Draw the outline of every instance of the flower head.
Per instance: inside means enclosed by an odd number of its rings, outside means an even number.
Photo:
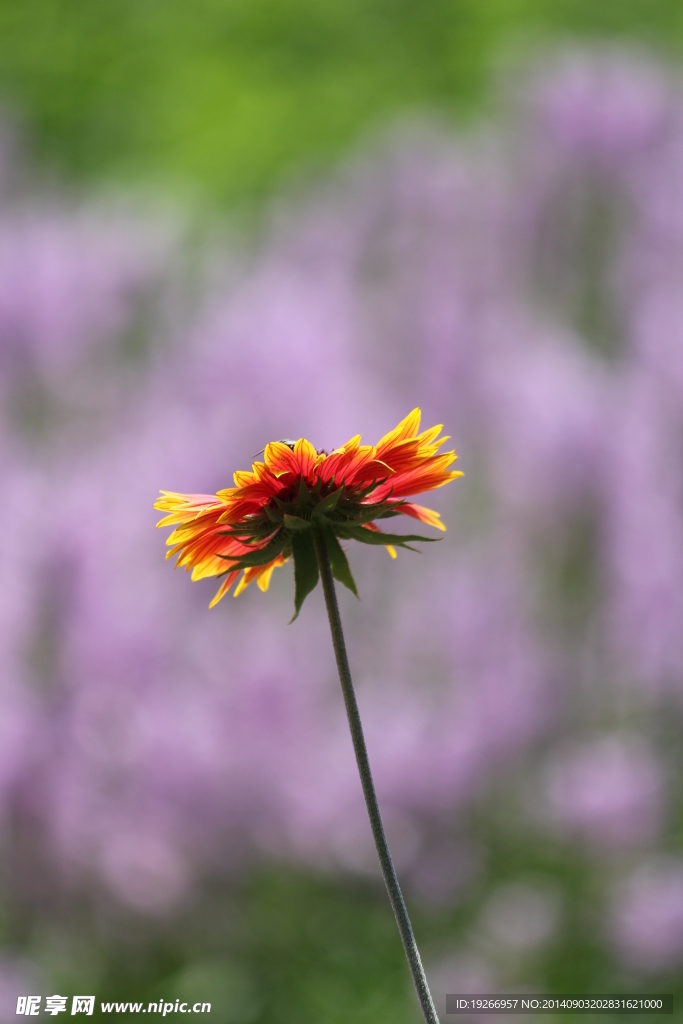
[[[293,557],[295,564],[295,616],[319,577],[313,538],[315,530],[323,534],[335,577],[356,594],[355,584],[339,539],[351,539],[385,546],[395,558],[394,546],[409,547],[409,541],[434,539],[413,535],[386,535],[373,521],[404,514],[445,531],[438,513],[405,500],[408,496],[440,487],[463,474],[449,469],[457,457],[454,451],[437,453],[448,437],[439,438],[441,425],[419,433],[420,409],[415,409],[375,446],[361,444],[360,434],[328,454],[318,450],[306,439],[270,442],[264,450],[264,462],[255,462],[251,470],[234,473],[234,487],[219,491],[215,496],[162,491],[154,507],[168,513],[157,525],[175,527],[167,541],[169,558],[177,555],[176,565],[192,571],[193,581],[211,576],[222,580],[210,608],[224,596],[242,571],[235,597],[255,578],[261,590],[267,590],[273,569]]]

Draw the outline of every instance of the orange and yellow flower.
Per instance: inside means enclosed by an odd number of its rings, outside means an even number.
[[[437,452],[448,437],[439,438],[441,425],[419,433],[420,409],[415,409],[374,446],[361,444],[360,434],[328,454],[302,438],[295,442],[275,441],[266,445],[263,462],[255,462],[251,470],[234,473],[234,486],[212,495],[162,492],[154,507],[167,513],[157,525],[175,527],[167,540],[169,558],[176,556],[176,564],[192,572],[193,581],[213,576],[222,580],[210,608],[221,600],[242,571],[235,597],[255,579],[261,590],[267,590],[273,570],[293,556],[296,563],[311,562],[313,532],[318,531],[325,537],[334,575],[355,592],[355,585],[338,539],[355,539],[365,543],[385,545],[395,558],[394,546],[408,547],[410,541],[433,539],[410,535],[385,535],[374,521],[403,514],[445,531],[438,513],[406,500],[409,496],[440,487],[463,474],[449,469],[457,457],[454,451]],[[297,595],[296,614],[302,604]]]

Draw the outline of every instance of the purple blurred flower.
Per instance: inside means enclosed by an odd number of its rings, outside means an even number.
[[[124,827],[114,830],[105,843],[101,855],[101,867],[104,879],[117,897],[136,909],[148,913],[163,911],[177,904],[186,891],[188,884],[188,869],[174,845],[166,843],[153,831],[148,835],[142,823],[131,832],[126,832]]]
[[[540,882],[516,881],[497,888],[489,897],[482,911],[479,926],[483,942],[488,947],[492,946],[509,953],[527,954],[550,944],[558,929],[561,909],[560,893],[553,886]]]
[[[604,475],[604,554],[606,574],[607,618],[616,663],[622,677],[656,691],[663,687],[680,693],[683,682],[683,636],[680,629],[683,613],[683,520],[680,497],[683,481],[679,435],[666,421],[666,394],[649,375],[633,371],[624,378],[615,404]]]
[[[633,325],[633,342],[636,358],[642,362],[642,372],[655,392],[659,403],[666,403],[663,411],[675,429],[675,422],[681,419],[681,406],[683,399],[683,297],[680,290],[672,282],[661,280],[645,290],[641,301],[635,309]],[[672,429],[666,425],[664,429]]]
[[[463,950],[454,950],[451,954],[430,965],[428,974],[438,1011],[445,1015],[447,993],[485,994],[500,991],[500,983],[497,978],[493,965],[480,954]]]
[[[56,443],[64,437],[71,448],[102,434],[107,415],[122,418],[141,384],[134,379],[144,366],[141,356],[160,314],[160,298],[177,254],[178,227],[168,218],[135,215],[135,209],[94,203],[78,206],[24,199],[20,204],[0,206],[0,396],[7,430]]]
[[[422,851],[413,866],[409,876],[411,888],[424,902],[438,907],[451,904],[480,879],[485,860],[484,851],[473,844],[463,840],[457,841],[442,840]]]
[[[613,850],[649,842],[656,838],[662,822],[664,798],[664,779],[661,765],[642,738],[625,734],[616,734],[585,742],[552,758],[547,768],[546,780],[550,819],[561,831],[584,839],[600,848]]]
[[[8,956],[3,956],[0,960],[0,1024],[12,1024],[16,1021],[18,997],[23,995],[38,994],[44,990],[44,983],[36,966],[29,960],[24,958]]]
[[[618,952],[629,967],[644,973],[658,973],[671,971],[683,963],[683,861],[661,858],[645,863],[619,886],[614,897],[610,923],[610,933]]]
[[[661,140],[671,113],[673,102],[665,77],[657,67],[641,59],[629,59],[619,52],[610,53],[603,50],[594,54],[582,53],[569,54],[552,73],[546,75],[532,101],[538,108],[546,128],[555,143],[572,154],[616,164]]]
[[[492,323],[485,354],[480,359],[487,369],[484,396],[490,434],[488,440],[496,498],[532,517],[533,526],[537,526],[541,516],[548,522],[566,522],[569,514],[585,506],[593,498],[604,461],[605,403],[610,383],[602,367],[567,334],[553,336],[549,330],[541,331],[528,318],[508,315],[504,322]]]
[[[155,267],[150,258],[155,240],[140,224],[125,223],[118,213],[86,209],[73,211],[35,207],[23,213],[4,214],[0,222],[0,334],[4,358],[34,363],[48,376],[67,369],[90,346],[112,338],[124,328],[133,302],[148,284]]]

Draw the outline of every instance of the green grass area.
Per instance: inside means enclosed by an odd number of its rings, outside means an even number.
[[[271,865],[232,888],[223,881],[206,885],[197,903],[170,928],[162,922],[120,921],[112,930],[81,920],[80,948],[88,948],[100,965],[95,974],[84,975],[82,959],[73,957],[55,979],[59,991],[98,991],[98,999],[117,1002],[211,1001],[213,1018],[232,1024],[416,1024],[421,1019],[394,919],[382,882],[341,876],[337,878]],[[617,967],[605,941],[606,920],[605,877],[611,870],[551,842],[526,843],[513,829],[485,819],[476,824],[486,849],[480,877],[453,906],[425,908],[406,890],[414,927],[429,972],[455,955],[487,958],[504,990],[586,994],[673,992],[677,1005],[683,994],[677,973],[635,978]],[[562,896],[558,931],[539,949],[521,956],[513,950],[481,945],[481,912],[495,887],[524,879],[551,886]],[[580,1016],[547,1017],[548,1024],[579,1022]],[[142,1014],[128,1014],[126,1020],[146,1021]],[[627,1018],[615,1014],[615,1024]],[[643,1024],[656,1018],[645,1014]],[[59,945],[69,947],[68,936]]]
[[[683,51],[683,5],[677,0],[419,0],[151,0],[0,0],[0,97],[27,123],[38,156],[67,175],[162,180],[232,202],[257,197],[298,172],[315,172],[339,157],[368,132],[404,114],[429,110],[457,116],[477,109],[486,98],[493,68],[500,57],[550,38],[605,38],[650,46],[675,59]]]

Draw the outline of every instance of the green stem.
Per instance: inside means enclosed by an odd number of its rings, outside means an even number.
[[[360,777],[370,822],[383,876],[402,940],[424,1018],[427,1024],[440,1024],[429,989],[410,921],[393,864],[383,826],[371,771],[358,707],[350,672],[330,562],[324,538],[318,531],[314,531],[315,545],[338,669]]]

